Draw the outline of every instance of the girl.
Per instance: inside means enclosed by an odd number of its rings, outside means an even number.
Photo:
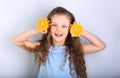
[[[40,67],[39,71],[38,78],[76,78],[87,78],[85,62],[84,58],[84,54],[87,53],[92,53],[97,52],[104,49],[106,46],[104,42],[100,39],[92,34],[83,29],[81,36],[85,38],[90,42],[89,44],[85,44],[81,43],[79,37],[72,37],[69,31],[70,27],[75,21],[73,14],[66,9],[62,7],[56,7],[50,12],[47,18],[49,20],[50,24],[50,25],[49,29],[43,32],[37,31],[39,30],[35,28],[24,32],[20,34],[19,34],[13,38],[13,43],[18,46],[27,50],[31,52],[35,55],[35,61],[37,61],[38,62]],[[43,35],[41,39],[36,41],[32,41],[28,40],[30,38],[40,33],[44,34]]]

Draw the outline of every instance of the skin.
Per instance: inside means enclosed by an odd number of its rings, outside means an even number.
[[[53,41],[54,45],[61,46],[59,45],[64,45],[64,44],[66,37],[68,34],[70,26],[70,22],[69,18],[65,15],[54,15],[51,20],[51,26],[50,31]],[[106,46],[106,45],[101,39],[87,31],[83,29],[83,31],[81,35],[82,36],[87,39],[90,43],[88,44],[82,44],[83,48],[83,52],[88,54],[89,53],[99,52],[99,51],[103,50]],[[47,30],[43,32],[39,32],[36,28],[29,30],[21,33],[17,35],[13,38],[13,43],[18,46],[21,47],[23,46],[21,45],[24,45],[31,48],[35,48],[37,46],[41,44],[38,42],[30,41],[29,38],[41,33],[43,34],[48,32],[47,31]]]
[[[61,15],[54,15],[51,20],[51,31],[50,31],[53,41],[54,45],[59,45],[57,46],[62,45],[64,45],[64,43],[68,34],[69,31],[70,21],[68,17],[64,15],[65,16]]]

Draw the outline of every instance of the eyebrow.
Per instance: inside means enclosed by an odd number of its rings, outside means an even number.
[[[70,26],[70,23],[69,25],[65,24],[61,24],[64,26]],[[57,23],[53,21],[53,22],[50,23],[52,24],[57,24]]]

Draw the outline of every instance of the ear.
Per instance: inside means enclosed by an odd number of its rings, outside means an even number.
[[[70,24],[69,26],[69,30],[70,30],[73,24]]]
[[[48,22],[49,28],[51,25],[51,23],[49,19]]]

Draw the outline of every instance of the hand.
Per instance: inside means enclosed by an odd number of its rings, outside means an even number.
[[[39,31],[36,27],[35,29],[36,31],[42,33],[43,34],[45,34],[49,31],[47,30],[43,31]]]
[[[43,31],[40,32],[43,34],[45,34],[49,31],[47,30]]]

